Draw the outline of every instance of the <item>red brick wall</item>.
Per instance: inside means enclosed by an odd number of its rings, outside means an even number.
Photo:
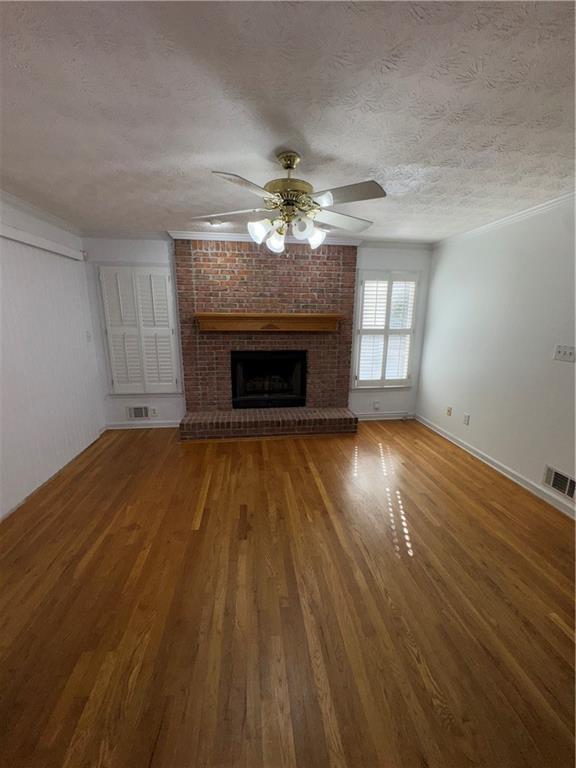
[[[227,409],[232,407],[230,351],[238,350],[304,349],[308,351],[307,405],[311,407],[348,406],[356,259],[356,246],[323,246],[312,252],[307,246],[289,244],[284,254],[272,254],[266,247],[247,242],[230,242],[175,240],[175,258],[186,402],[188,411]],[[344,315],[337,333],[235,333],[199,332],[194,319],[194,312],[336,312]]]

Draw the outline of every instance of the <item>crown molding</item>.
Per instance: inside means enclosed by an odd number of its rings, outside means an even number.
[[[147,232],[137,232],[133,233],[127,232],[120,232],[111,230],[107,232],[97,231],[84,231],[82,237],[86,240],[107,240],[147,241],[171,242],[171,239],[165,231]]]
[[[368,249],[381,250],[389,249],[400,250],[404,249],[408,250],[419,249],[431,253],[432,249],[434,246],[434,242],[427,240],[408,240],[381,239],[377,240],[363,240],[360,244],[360,246],[363,250]]]
[[[0,209],[5,205],[9,206],[23,213],[34,217],[48,224],[58,227],[63,230],[78,237],[82,236],[81,230],[77,227],[69,222],[43,210],[25,200],[3,190],[0,190]]]
[[[181,231],[169,230],[168,235],[174,240],[196,240],[242,242],[254,242],[248,233],[244,232],[240,233],[224,232],[220,233],[216,233],[201,231]],[[362,242],[361,238],[343,237],[328,235],[323,244],[326,245],[350,245],[357,246]],[[286,236],[285,241],[290,244],[301,244],[304,242],[297,240],[291,236]]]
[[[62,256],[76,260],[82,261],[85,257],[84,251],[74,249],[59,243],[0,222],[0,237],[11,240]]]
[[[437,241],[432,244],[435,248],[442,245],[494,230],[506,225],[521,221],[539,214],[561,206],[571,201],[574,206],[575,192],[570,192],[548,201],[514,213],[473,229],[452,235]]]

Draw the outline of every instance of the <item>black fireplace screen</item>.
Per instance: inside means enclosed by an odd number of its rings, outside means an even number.
[[[304,406],[306,401],[306,351],[263,351],[231,352],[232,394],[234,408],[242,408]]]

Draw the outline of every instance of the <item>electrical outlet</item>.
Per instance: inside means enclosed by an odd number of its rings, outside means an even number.
[[[446,409],[446,414],[447,416],[451,416],[452,414],[452,407],[450,406],[449,405]]]
[[[554,359],[561,361],[575,363],[575,347],[571,346],[561,345],[556,345],[554,353]]]
[[[377,411],[380,410],[380,401],[376,400],[374,400],[373,403],[373,410]]]
[[[469,425],[470,421],[470,414],[464,414],[463,421],[464,425]]]
[[[157,415],[157,409],[155,408],[149,408],[149,416],[154,417],[158,416]]]

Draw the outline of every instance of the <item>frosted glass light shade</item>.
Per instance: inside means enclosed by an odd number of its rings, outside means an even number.
[[[267,247],[272,251],[276,253],[282,253],[284,250],[284,236],[276,231],[275,231],[267,238],[266,243]]]
[[[327,234],[325,230],[314,228],[313,232],[308,239],[309,244],[311,249],[314,249],[318,247],[323,243],[325,239]]]
[[[247,226],[248,231],[251,237],[257,244],[261,244],[273,228],[272,222],[268,219],[265,219],[248,223]]]
[[[314,200],[322,207],[328,207],[332,206],[334,201],[332,193],[327,191],[319,195],[314,195]]]
[[[292,232],[296,240],[304,240],[310,237],[314,230],[314,226],[313,222],[310,218],[302,216],[296,219],[292,222]]]

